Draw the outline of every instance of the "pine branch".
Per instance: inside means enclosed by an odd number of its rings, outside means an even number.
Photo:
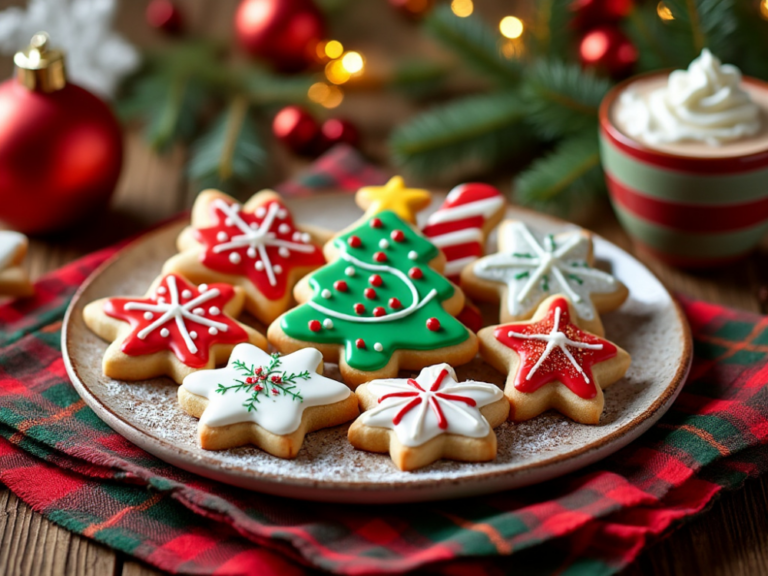
[[[666,0],[665,3],[670,10],[674,18],[669,24],[671,28],[684,29],[689,36],[691,49],[694,55],[698,55],[703,48],[707,47],[716,55],[725,61],[730,60],[733,53],[733,36],[737,29],[737,23],[734,4],[733,0]]]
[[[314,75],[298,75],[285,76],[272,73],[262,69],[250,69],[235,71],[242,81],[240,89],[247,93],[252,104],[262,106],[268,105],[305,104],[307,100],[307,93],[310,86],[318,79]]]
[[[625,30],[628,35],[638,50],[638,63],[637,67],[639,71],[649,71],[661,68],[687,68],[692,53],[690,39],[678,29],[663,21],[658,16],[656,3],[636,5],[625,22]]]
[[[590,131],[562,141],[553,152],[533,163],[529,168],[516,178],[514,185],[514,195],[521,204],[563,214],[568,212],[578,199],[598,194],[604,190],[604,182],[600,163],[599,146],[597,134]]]
[[[442,89],[450,70],[443,64],[421,59],[408,59],[397,66],[389,85],[409,97],[417,99],[425,98],[436,94]]]
[[[598,77],[591,71],[585,71],[575,64],[565,64],[559,61],[542,60],[530,67],[523,84],[522,92],[528,120],[536,129],[540,136],[546,139],[553,139],[596,127],[599,104],[611,85],[609,81]]]
[[[525,113],[519,99],[512,93],[502,92],[497,94],[467,97],[433,109],[418,116],[396,130],[390,140],[390,149],[396,164],[414,174],[424,176],[433,175],[446,170],[456,171],[481,166],[488,167],[512,156],[535,141],[523,122]]]
[[[760,16],[759,5],[747,2],[737,2],[736,7],[736,14],[738,21],[738,34],[736,38],[738,46],[734,60],[744,74],[768,80],[768,44],[765,40],[768,36],[768,21]]]
[[[436,39],[463,59],[467,64],[499,85],[514,85],[520,78],[520,66],[518,62],[504,57],[500,50],[498,34],[486,26],[484,22],[475,16],[461,18],[454,15],[449,6],[440,6],[434,10],[426,20],[426,28]]]
[[[564,59],[568,58],[570,50],[571,32],[569,26],[570,21],[573,15],[570,6],[573,0],[536,0],[535,7],[536,11],[533,20],[532,38],[529,46],[537,56]]]

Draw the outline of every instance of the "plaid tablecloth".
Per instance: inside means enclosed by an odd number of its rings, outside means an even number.
[[[695,358],[690,378],[672,409],[648,433],[607,460],[567,476],[529,488],[472,499],[385,507],[331,505],[293,501],[233,488],[183,472],[138,449],[101,422],[76,394],[66,375],[60,349],[61,320],[72,294],[90,272],[117,251],[111,248],[92,254],[38,281],[36,297],[0,306],[0,480],[29,505],[53,522],[168,571],[187,574],[306,574],[317,569],[346,574],[398,573],[416,569],[440,574],[460,574],[471,567],[473,574],[498,574],[511,570],[541,574],[612,574],[628,564],[648,542],[705,509],[721,491],[739,487],[747,478],[763,473],[768,465],[768,388],[768,318],[702,302],[682,300],[695,338]],[[305,173],[303,182],[321,182],[324,188],[356,189],[363,181],[344,169],[348,163],[367,178],[380,178],[354,152],[342,149],[323,159],[320,171]],[[288,187],[293,194],[305,193],[307,187],[293,183]]]

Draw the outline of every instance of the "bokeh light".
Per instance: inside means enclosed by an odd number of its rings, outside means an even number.
[[[337,59],[327,63],[325,67],[325,75],[329,82],[338,85],[343,84],[351,78],[351,74],[344,66],[341,60]]]
[[[334,85],[330,85],[324,82],[319,82],[312,84],[308,90],[308,97],[311,101],[330,109],[339,106],[343,100],[344,96],[343,91],[338,87]]]
[[[524,24],[519,18],[512,16],[506,16],[500,21],[499,28],[503,36],[510,39],[515,39],[520,37],[524,30]]]
[[[341,60],[343,67],[349,74],[356,74],[362,71],[364,66],[364,61],[362,55],[354,51],[350,51],[345,53]]]
[[[657,8],[656,10],[659,17],[664,21],[669,21],[675,19],[670,9],[666,5],[662,0],[657,4]]]
[[[343,45],[339,41],[335,40],[331,40],[324,44],[324,52],[327,57],[331,59],[335,59],[341,56],[344,50]]]
[[[765,19],[768,20],[768,0],[762,0],[760,3],[759,7],[761,16]]]
[[[473,12],[474,8],[473,1],[471,0],[452,0],[451,7],[452,10],[455,15],[462,18],[470,16]]]

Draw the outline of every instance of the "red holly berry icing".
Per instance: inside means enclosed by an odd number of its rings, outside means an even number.
[[[382,285],[383,281],[380,275],[378,274],[374,274],[369,277],[369,282],[372,286],[376,287],[380,287]]]
[[[440,326],[440,321],[436,318],[435,317],[431,317],[426,321],[426,325],[429,330],[432,331],[436,331],[440,329],[441,325]]]
[[[365,313],[365,306],[361,303],[356,303],[353,308],[356,314],[361,315]]]
[[[382,263],[387,261],[388,260],[387,255],[383,252],[377,252],[373,255],[373,259],[377,262]]]
[[[596,391],[592,370],[593,366],[616,356],[617,352],[616,346],[608,341],[583,331],[571,322],[568,302],[563,298],[557,298],[552,301],[545,317],[539,321],[499,326],[493,333],[498,341],[517,352],[522,361],[515,379],[515,387],[522,392],[533,392],[549,382],[559,381],[581,398],[590,399],[595,397]]]
[[[341,292],[345,292],[348,290],[348,286],[346,282],[343,280],[339,280],[335,282],[334,283],[334,287],[337,291]]]
[[[320,322],[318,320],[314,319],[315,320],[311,320],[308,324],[309,329],[314,332],[316,332],[320,331],[321,327],[322,327]]]
[[[413,279],[420,279],[423,277],[423,273],[421,269],[417,267],[413,267],[408,271],[409,276]]]
[[[392,231],[391,236],[390,236],[393,241],[398,242],[403,242],[405,238],[405,235],[403,231],[399,229],[397,229]]]
[[[376,217],[375,217],[371,219],[369,223],[372,228],[380,228],[382,227],[382,223],[380,219]]]
[[[365,341],[361,338],[357,338],[355,342],[356,348],[361,349],[365,349],[366,347]]]
[[[348,242],[349,246],[353,248],[357,248],[361,246],[361,241],[359,237],[354,235],[349,237]]]
[[[376,291],[372,288],[365,288],[363,292],[366,299],[372,299],[376,298]]]
[[[402,304],[398,298],[393,297],[389,299],[388,305],[393,309],[398,309],[402,307]]]
[[[109,316],[129,323],[132,329],[121,345],[121,351],[130,356],[141,356],[169,350],[185,365],[199,369],[207,364],[212,346],[216,344],[235,344],[248,341],[248,335],[236,321],[222,312],[227,303],[234,297],[234,289],[228,284],[213,284],[197,287],[176,274],[169,274],[164,277],[150,296],[131,298],[110,298],[105,302],[104,311]]]
[[[386,310],[382,307],[378,307],[374,308],[373,313],[374,317],[380,317],[386,315]]]
[[[290,213],[278,200],[272,200],[261,205],[253,212],[244,212],[241,207],[218,198],[211,203],[210,210],[216,225],[206,228],[194,229],[194,238],[205,247],[200,259],[204,266],[221,273],[247,277],[266,298],[273,300],[281,299],[289,289],[288,280],[291,270],[300,267],[316,268],[325,263],[321,248],[311,242],[310,236],[297,230]]]

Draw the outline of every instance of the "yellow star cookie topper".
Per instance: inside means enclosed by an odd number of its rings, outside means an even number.
[[[416,224],[416,214],[428,206],[431,200],[431,194],[425,189],[406,188],[404,180],[401,176],[394,176],[383,186],[369,186],[361,188],[356,195],[356,202],[365,212],[364,219],[370,218],[376,214],[385,210],[393,211],[401,218],[410,223]]]

